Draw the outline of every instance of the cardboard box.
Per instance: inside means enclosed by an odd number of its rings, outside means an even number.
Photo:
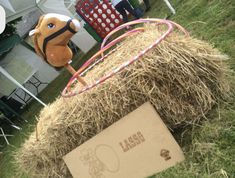
[[[143,105],[106,129],[80,146],[64,156],[65,163],[66,163],[74,178],[144,178],[166,169],[185,159],[182,151],[177,143],[151,104],[148,102]]]

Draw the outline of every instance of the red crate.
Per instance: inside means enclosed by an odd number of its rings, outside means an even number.
[[[110,0],[78,0],[78,1],[75,7],[76,7],[76,12],[88,23],[89,23],[101,38],[104,38],[107,34],[118,26],[122,23],[122,17],[114,8],[109,1]]]

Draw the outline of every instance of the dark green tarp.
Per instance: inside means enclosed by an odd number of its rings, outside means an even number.
[[[16,45],[20,43],[22,40],[19,35],[15,34],[2,41],[0,41],[0,55],[1,55],[7,52],[11,49]]]

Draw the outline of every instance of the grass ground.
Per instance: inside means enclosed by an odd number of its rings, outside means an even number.
[[[230,178],[235,177],[235,94],[225,103],[221,103],[209,113],[203,121],[198,125],[182,130],[177,130],[173,134],[184,151],[186,157],[186,161],[157,175],[154,175],[150,178],[169,178],[173,177],[182,178],[189,178],[193,177],[197,178]],[[182,1],[172,0],[172,4],[176,9],[177,14],[170,19],[185,27],[190,33],[194,37],[207,41],[212,44],[223,52],[230,56],[231,60],[229,62],[232,69],[235,70],[235,0],[180,0]],[[4,150],[4,154],[0,159],[0,178],[7,178],[14,177],[14,166],[12,163],[12,153],[22,144],[34,127],[35,121],[35,117],[42,107],[34,101],[24,112],[23,116],[29,120],[28,124],[23,125],[23,130],[15,134],[15,136],[9,141],[13,144]],[[68,80],[69,76],[68,72],[63,72],[60,76],[47,87],[40,95],[41,99],[47,103],[51,102],[58,96]],[[165,17],[169,10],[162,0],[150,0],[152,6],[151,10],[144,16],[161,18]],[[95,47],[89,54],[82,57],[83,62],[94,52],[99,48]],[[78,67],[81,61],[74,65]]]

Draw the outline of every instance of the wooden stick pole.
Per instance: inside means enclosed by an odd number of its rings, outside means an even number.
[[[75,70],[70,64],[66,64],[65,66],[68,71],[73,75],[77,72]],[[79,76],[77,76],[77,79],[82,85],[87,86],[87,83]]]

